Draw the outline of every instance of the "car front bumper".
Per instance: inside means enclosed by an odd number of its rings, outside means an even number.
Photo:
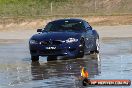
[[[79,45],[79,42],[75,42],[77,43],[66,44],[56,45],[50,45],[46,46],[39,44],[29,44],[30,52],[32,56],[72,56],[76,55],[79,51],[80,48],[79,47],[80,43]]]

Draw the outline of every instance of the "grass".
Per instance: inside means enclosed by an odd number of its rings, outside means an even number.
[[[42,18],[59,17],[63,17],[86,16],[92,15],[96,16],[105,15],[131,15],[132,13],[132,0],[97,0],[0,0],[0,17],[3,18],[38,18]],[[52,3],[52,10],[51,7],[51,1]],[[105,2],[106,1],[108,2]]]
[[[51,13],[51,2],[54,3],[58,3],[62,1],[64,2],[64,1],[66,2],[67,0],[0,0],[0,16],[3,17],[17,17],[15,16],[19,17],[23,16],[32,17],[41,16],[50,15]]]

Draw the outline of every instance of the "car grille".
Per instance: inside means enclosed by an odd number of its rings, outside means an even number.
[[[54,41],[41,41],[40,44],[43,45],[58,45],[62,44],[61,40],[56,40]]]

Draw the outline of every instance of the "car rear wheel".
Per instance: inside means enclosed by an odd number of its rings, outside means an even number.
[[[79,58],[83,58],[84,56],[85,43],[83,39],[82,38],[81,43],[79,48],[80,48],[78,55],[75,57]]]
[[[47,61],[50,61],[57,60],[57,56],[48,56],[47,59]]]
[[[39,61],[39,56],[32,56],[31,54],[31,60],[34,61]]]

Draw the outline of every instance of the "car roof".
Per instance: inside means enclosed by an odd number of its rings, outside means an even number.
[[[85,20],[74,18],[68,18],[64,19],[60,19],[52,21],[51,22],[64,21],[83,21]]]

